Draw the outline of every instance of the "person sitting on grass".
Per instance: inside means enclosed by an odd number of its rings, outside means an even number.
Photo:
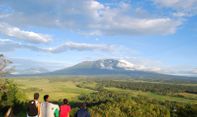
[[[86,107],[86,103],[81,103],[80,105],[80,109],[75,113],[75,117],[90,117],[90,113],[87,111]]]
[[[71,110],[71,108],[69,104],[67,99],[63,99],[63,103],[60,107],[60,116],[58,117],[69,117],[69,113]]]
[[[27,110],[27,117],[40,117],[40,102],[38,101],[39,97],[39,93],[34,93],[34,100],[32,100],[28,103]]]

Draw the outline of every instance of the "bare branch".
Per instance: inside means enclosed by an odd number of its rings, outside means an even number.
[[[8,65],[11,64],[11,61],[7,60],[4,56],[5,55],[0,54],[0,76],[3,76],[9,72],[9,70]]]

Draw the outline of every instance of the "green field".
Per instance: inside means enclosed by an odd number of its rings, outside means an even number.
[[[27,96],[28,99],[30,100],[35,92],[39,92],[41,96],[41,97],[46,94],[50,95],[50,99],[53,101],[56,101],[65,98],[67,98],[71,100],[75,100],[77,96],[78,96],[81,94],[88,94],[94,91],[89,89],[84,88],[80,88],[76,86],[78,84],[82,82],[78,81],[73,81],[69,80],[63,81],[56,79],[48,79],[46,78],[42,79],[38,78],[32,79],[26,78],[28,79],[18,79],[18,78],[13,80],[18,86],[20,88],[24,91]],[[42,102],[42,99],[41,100]]]
[[[77,78],[72,78],[74,79],[67,78],[63,79],[65,78],[14,78],[16,79],[12,79],[18,86],[20,88],[24,91],[27,96],[27,99],[31,100],[34,93],[35,92],[39,92],[41,96],[41,97],[46,94],[49,94],[52,101],[55,101],[60,100],[64,98],[68,98],[70,100],[77,100],[77,97],[82,94],[88,94],[96,91],[93,89],[95,88],[97,84],[94,80],[90,79],[86,79],[82,78],[83,79]],[[144,96],[151,99],[155,99],[161,101],[173,101],[177,102],[190,103],[197,104],[197,94],[181,93],[179,94],[184,96],[180,97],[179,97],[167,95],[161,95],[154,93],[135,90],[124,89],[112,87],[105,87],[106,90],[118,92],[124,92],[132,94],[134,97],[139,96]],[[80,85],[79,84],[83,86],[84,87],[80,88],[76,85]],[[148,82],[146,81],[141,81],[141,80],[138,82]],[[187,99],[187,97],[191,98],[192,96],[192,99]],[[136,80],[133,82],[137,82]]]

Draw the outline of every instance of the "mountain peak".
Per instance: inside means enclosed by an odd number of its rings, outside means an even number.
[[[98,59],[100,60],[92,61],[85,61],[74,66],[76,69],[76,67],[79,68],[83,67],[94,68],[101,69],[114,70],[118,70],[122,69],[127,70],[136,70],[134,69],[135,65],[125,60],[111,59]]]

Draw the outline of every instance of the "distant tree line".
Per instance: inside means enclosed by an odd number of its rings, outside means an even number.
[[[196,93],[197,91],[197,86],[188,86],[182,85],[170,84],[164,83],[166,84],[158,83],[142,82],[137,82],[119,81],[107,80],[103,80],[101,81],[97,81],[97,83],[105,87],[113,87],[125,89],[137,90],[153,92],[155,93],[164,95],[169,94],[177,93],[181,92]]]

